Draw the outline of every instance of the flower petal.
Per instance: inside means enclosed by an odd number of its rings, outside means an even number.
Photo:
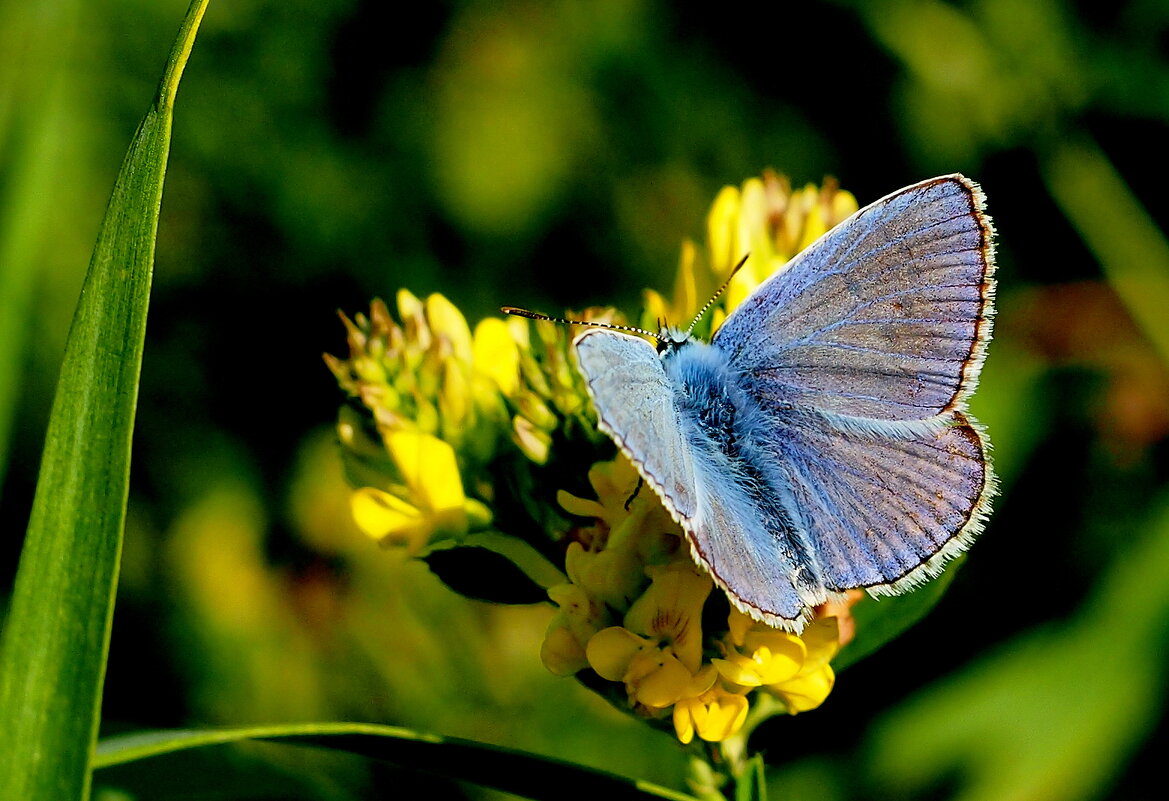
[[[834,617],[825,617],[814,620],[801,634],[801,638],[807,649],[807,653],[800,675],[811,673],[828,664],[840,649],[838,619]]]
[[[540,658],[548,670],[557,676],[570,676],[589,665],[585,649],[576,638],[566,622],[549,628],[545,635],[540,651]]]
[[[698,673],[694,675],[686,689],[685,697],[697,697],[709,691],[714,685],[718,678],[719,673],[712,664],[707,664]]]
[[[512,439],[529,460],[539,465],[543,465],[548,459],[551,447],[551,434],[537,427],[527,418],[517,415],[513,420]]]
[[[699,737],[710,742],[722,742],[740,729],[745,721],[749,708],[749,704],[745,696],[720,692],[717,698],[705,704],[705,715],[695,715],[695,727]]]
[[[644,639],[622,627],[613,626],[602,630],[593,636],[589,641],[586,648],[586,655],[589,663],[601,677],[611,681],[623,681],[633,659],[648,644]]]
[[[773,684],[789,680],[797,675],[804,666],[806,657],[806,646],[801,638],[786,632],[770,629],[750,631],[745,639],[745,648],[759,666],[759,674],[763,684]]]
[[[388,545],[402,545],[415,549],[424,544],[432,528],[422,512],[402,499],[380,490],[367,487],[355,491],[350,497],[351,512],[358,527],[366,534]]]
[[[405,482],[427,515],[433,518],[435,526],[461,533],[466,529],[465,497],[454,450],[449,444],[435,437],[420,432],[400,430],[387,433],[386,445]]]
[[[508,323],[498,318],[485,318],[476,326],[473,337],[472,354],[474,369],[487,375],[494,381],[503,394],[510,397],[516,392],[519,384],[519,350]]]
[[[470,392],[470,385],[465,365],[453,360],[446,360],[442,366],[442,380],[438,401],[444,436],[448,439],[453,439],[462,434],[468,426],[472,400]]]
[[[436,338],[446,342],[451,352],[458,360],[467,365],[471,364],[473,352],[471,332],[465,318],[459,309],[440,293],[433,293],[426,299],[426,316],[432,333]]]
[[[676,734],[680,742],[685,745],[692,741],[695,731],[691,707],[700,703],[695,699],[684,699],[675,704],[673,712],[673,720]]]
[[[653,708],[665,708],[682,698],[693,676],[675,656],[667,651],[663,655],[660,667],[642,678],[636,688],[636,698],[640,703]]]
[[[581,517],[602,519],[605,511],[603,506],[597,501],[577,497],[563,490],[559,490],[556,497],[558,505],[570,514]]]
[[[763,683],[759,674],[758,665],[747,657],[737,654],[733,654],[724,659],[715,658],[711,660],[718,671],[725,679],[735,684],[745,687],[754,687],[759,686]]]
[[[624,621],[627,628],[650,637],[667,640],[682,663],[693,673],[697,672],[702,661],[701,611],[713,585],[708,575],[698,572],[690,563],[678,563],[659,567],[646,568],[652,579],[650,587],[631,606]]]
[[[424,307],[421,301],[407,290],[403,288],[397,292],[397,302],[399,314],[407,341],[412,341],[420,351],[425,351],[430,347],[432,340],[431,332],[425,318]]]
[[[710,264],[717,275],[726,271],[741,257],[736,255],[739,247],[736,223],[740,207],[740,193],[736,187],[726,186],[721,189],[712,206],[707,218],[707,227]]]
[[[830,693],[834,685],[835,675],[830,665],[824,665],[821,669],[771,688],[785,703],[791,715],[814,709],[821,705]]]

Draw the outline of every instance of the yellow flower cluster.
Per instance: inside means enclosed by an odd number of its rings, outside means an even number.
[[[567,550],[566,566],[569,582],[548,591],[560,609],[548,629],[541,654],[544,664],[556,674],[569,675],[589,667],[605,680],[623,683],[628,706],[643,718],[663,718],[672,710],[674,729],[682,743],[697,737],[718,743],[739,732],[747,718],[750,692],[759,689],[771,695],[791,714],[819,707],[832,688],[835,677],[829,662],[841,645],[839,615],[847,615],[847,606],[826,610],[799,636],[758,624],[719,598],[721,614],[709,631],[704,630],[704,613],[714,584],[692,561],[681,531],[623,455],[593,466],[589,475],[597,500],[561,493],[560,504],[574,516],[593,519],[591,525],[576,529]]]
[[[469,496],[461,476],[470,475],[493,457],[508,416],[504,398],[519,385],[519,349],[511,330],[525,326],[497,319],[483,320],[472,333],[462,313],[444,297],[435,293],[423,301],[403,289],[397,295],[398,325],[382,300],[372,302],[370,316],[342,317],[348,331],[350,359],[324,358],[340,384],[371,413],[376,442],[359,414],[343,409],[339,429],[352,481],[359,487],[350,500],[358,527],[381,542],[417,552],[434,536],[458,536],[491,522],[491,510],[483,501]]]
[[[590,405],[570,355],[571,330],[547,321],[531,322],[517,317],[483,319],[472,331],[463,314],[441,294],[432,294],[423,301],[404,289],[396,297],[398,323],[383,300],[373,300],[369,315],[341,316],[348,332],[349,359],[324,355],[339,384],[367,413],[344,407],[338,427],[350,480],[357,488],[350,501],[357,526],[378,541],[417,553],[436,538],[456,538],[490,524],[496,495],[491,467],[510,449],[537,466],[547,463],[555,436],[601,442]],[[584,320],[615,321],[614,310],[585,310]]]
[[[538,465],[546,464],[550,456],[554,437],[600,442],[594,414],[580,375],[571,356],[570,343],[580,329],[545,320],[534,321],[530,328],[514,324],[523,318],[509,317],[519,348],[519,380],[516,390],[509,398],[515,410],[511,432],[513,441],[530,461]],[[615,310],[590,308],[578,313],[570,314],[570,318],[605,323],[621,322]]]

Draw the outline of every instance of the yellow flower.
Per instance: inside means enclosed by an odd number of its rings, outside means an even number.
[[[367,534],[385,544],[402,546],[412,552],[418,552],[435,534],[460,535],[468,531],[468,511],[478,517],[491,515],[487,508],[465,497],[453,450],[449,444],[427,434],[414,431],[397,431],[386,434],[385,443],[402,482],[390,492],[372,487],[359,488],[351,497],[351,509],[357,525]]]
[[[509,397],[515,394],[519,384],[519,337],[526,337],[526,328],[522,319],[511,317],[507,321],[497,318],[485,318],[475,328],[472,346],[472,361],[475,367],[494,382],[502,394]]]
[[[840,649],[838,621],[836,617],[824,617],[816,620],[803,631],[801,638],[807,649],[804,663],[799,672],[789,679],[767,685],[767,689],[784,703],[789,714],[795,714],[817,708],[822,704],[834,687],[835,675],[829,662]]]
[[[624,682],[631,705],[639,704],[656,709],[667,707],[682,697],[693,676],[669,645],[650,637],[642,637],[622,627],[609,627],[599,632],[590,639],[586,651],[588,662],[601,677],[611,681]]]
[[[563,676],[572,675],[588,666],[585,645],[606,623],[607,616],[602,605],[593,600],[580,586],[570,583],[549,588],[549,597],[558,607],[558,611],[548,627],[541,649],[541,660],[552,673]]]
[[[631,462],[622,455],[611,461],[594,463],[588,472],[589,482],[597,496],[596,500],[578,498],[562,490],[556,495],[560,506],[572,514],[580,517],[595,518],[609,530],[617,529],[630,515],[630,509],[625,505],[638,488],[639,476]]]
[[[463,469],[485,463],[494,455],[499,437],[505,433],[508,416],[503,397],[519,383],[519,349],[512,324],[499,320],[481,322],[473,335],[462,313],[441,294],[432,294],[423,301],[403,289],[395,297],[400,325],[394,321],[387,306],[379,299],[372,302],[369,316],[342,317],[349,334],[350,355],[346,361],[326,354],[325,360],[343,388],[362,401],[383,437],[400,430],[417,431],[438,437],[451,445]]]
[[[738,609],[732,609],[729,624],[729,637],[732,646],[726,658],[712,660],[725,680],[746,687],[762,687],[780,700],[790,714],[811,710],[822,704],[834,686],[834,673],[829,663],[841,647],[838,620],[835,616],[817,617],[799,636],[772,628],[752,620]]]
[[[673,721],[677,737],[682,744],[690,743],[696,733],[702,739],[709,742],[722,742],[738,732],[746,721],[749,708],[749,703],[745,695],[729,691],[717,682],[718,673],[713,666],[708,666],[695,677],[689,688],[692,692],[688,693],[674,704]]]
[[[652,579],[649,589],[629,608],[622,627],[610,627],[599,632],[589,640],[586,652],[589,663],[597,673],[608,680],[624,682],[631,702],[653,708],[663,708],[682,698],[702,663],[701,611],[713,585],[708,576],[699,573],[691,565],[675,564],[648,569]]]
[[[807,651],[804,643],[799,637],[780,630],[771,629],[752,633],[742,649],[746,652],[733,651],[724,659],[711,660],[722,676],[738,685],[752,687],[782,683],[796,676],[803,667]]]

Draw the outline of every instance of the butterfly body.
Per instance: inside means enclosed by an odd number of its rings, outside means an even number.
[[[662,331],[659,351],[643,338],[592,328],[574,340],[576,353],[602,427],[628,456],[685,531],[693,555],[741,610],[772,625],[800,631],[817,605],[851,588],[865,588],[874,594],[899,592],[937,573],[948,559],[967,547],[983,522],[994,486],[981,429],[965,411],[965,399],[973,390],[989,334],[993,284],[990,227],[977,186],[960,176],[942,176],[886,196],[834,228],[755,290],[705,344],[675,330]]]
[[[750,521],[743,530],[759,535],[775,557],[774,569],[761,575],[772,589],[791,583],[787,611],[797,615],[801,607],[821,603],[827,599],[815,558],[799,527],[793,525],[795,510],[778,455],[779,443],[774,440],[776,413],[763,410],[741,376],[734,373],[726,353],[718,346],[691,338],[679,345],[668,346],[661,354],[662,367],[678,400],[678,410],[694,456],[696,474],[703,475],[732,520]]]

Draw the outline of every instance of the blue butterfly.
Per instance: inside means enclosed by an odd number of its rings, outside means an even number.
[[[903,188],[862,209],[824,235],[756,289],[705,343],[675,328],[659,331],[657,348],[641,337],[594,327],[576,337],[574,347],[603,431],[614,440],[685,531],[694,558],[740,610],[770,625],[800,632],[816,606],[850,589],[863,588],[873,595],[899,593],[938,574],[946,562],[968,547],[984,523],[995,488],[985,433],[965,407],[977,381],[990,335],[994,295],[992,229],[978,185],[956,173]]]

